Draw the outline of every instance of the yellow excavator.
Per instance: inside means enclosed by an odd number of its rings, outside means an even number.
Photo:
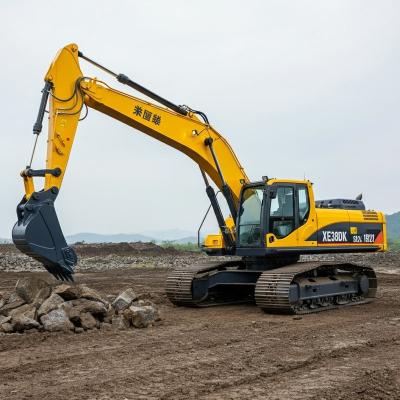
[[[32,161],[21,173],[26,191],[17,208],[17,221],[12,232],[13,242],[22,252],[40,261],[49,272],[60,280],[72,280],[77,258],[74,249],[66,243],[54,207],[66,170],[78,123],[87,116],[88,108],[92,108],[118,120],[184,153],[199,165],[209,199],[220,229],[219,233],[205,237],[202,250],[211,256],[225,256],[223,260],[179,268],[171,272],[166,281],[166,295],[175,305],[198,306],[253,301],[266,312],[302,314],[368,302],[375,297],[377,286],[376,275],[371,267],[352,263],[318,262],[299,262],[300,256],[310,254],[380,252],[386,250],[386,225],[383,213],[366,209],[361,199],[335,199],[315,201],[311,182],[307,180],[274,179],[264,176],[259,181],[250,182],[229,143],[213,127],[204,113],[185,106],[178,106],[133,81],[126,75],[116,73],[91,59],[81,52],[76,44],[69,44],[58,52],[47,73],[38,115],[32,131],[36,136],[35,149],[48,103],[49,122],[46,167],[40,170],[31,168]],[[155,104],[114,89],[99,79],[84,76],[80,67],[80,58],[106,72],[124,84],[153,100]],[[225,198],[231,215],[224,217],[215,191],[209,180],[213,182]],[[45,177],[42,190],[35,190],[34,177]]]

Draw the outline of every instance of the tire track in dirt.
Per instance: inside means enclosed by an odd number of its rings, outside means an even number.
[[[174,358],[175,364],[171,371],[163,367],[157,367],[158,364],[165,365],[165,357],[170,357],[172,350],[165,349],[162,342],[152,342],[151,346],[157,348],[157,354],[154,362],[147,362],[146,370],[151,370],[152,374],[139,375],[134,367],[132,371],[126,368],[118,374],[112,374],[112,387],[119,382],[123,388],[123,383],[131,373],[135,374],[134,382],[139,383],[161,375],[170,374],[169,379],[183,376],[189,371],[195,369],[204,370],[204,367],[212,363],[214,368],[223,370],[223,364],[233,362],[226,358],[216,358],[215,353],[219,354],[218,348],[226,344],[223,340],[218,343],[214,341],[212,350],[207,344],[207,352],[202,354],[202,357],[195,357],[195,353],[202,352],[202,346],[199,344],[193,354],[188,353],[190,346],[183,349],[185,350],[184,357],[180,354],[178,358]],[[98,363],[108,359],[113,353],[118,355],[119,359],[123,359],[130,356],[132,352],[123,349],[122,345],[108,345],[97,351],[94,349],[83,352],[57,358],[47,358],[45,371],[41,370],[41,373],[47,371],[49,372],[73,361],[79,365],[84,365],[88,371],[93,371]],[[341,353],[343,353],[343,347],[333,351],[323,352],[316,355],[310,358],[293,363],[274,363],[273,360],[269,360],[269,366],[268,370],[263,369],[258,375],[253,373],[241,379],[236,379],[228,385],[226,383],[221,387],[224,389],[232,384],[239,387],[243,382],[256,381],[261,377],[265,378],[274,376],[310,365],[326,356],[331,358],[335,358]],[[204,376],[197,374],[201,381],[207,382],[207,389],[197,388],[196,395],[204,394],[219,387],[218,382],[215,382],[215,376],[207,374]],[[242,360],[246,360],[246,356],[240,348],[243,347],[243,343],[237,342],[231,350],[229,354],[235,354]],[[23,372],[23,376],[35,374],[38,369],[36,365],[25,365],[26,370],[20,371],[24,366],[19,366],[19,372]],[[353,351],[373,344],[364,342],[360,344],[353,344],[346,350]],[[162,398],[180,398],[179,394],[173,392],[162,397],[162,392],[156,394]],[[136,351],[141,352],[146,351],[146,345],[143,343],[136,343]],[[91,378],[101,379],[103,389],[110,386],[109,382],[100,376]],[[144,365],[147,357],[145,352],[145,357],[139,358],[135,360],[135,364]],[[270,345],[259,348],[260,354],[265,353]],[[249,361],[258,364],[257,358],[252,355]],[[90,377],[83,373],[79,377],[85,380]],[[3,378],[7,377],[7,371],[2,371]],[[119,366],[110,364],[111,370]],[[187,391],[183,390],[183,397],[189,394]],[[240,373],[240,371],[229,371],[229,374],[236,373]],[[266,361],[263,355],[259,361]],[[8,373],[14,373],[13,369],[9,369]],[[136,340],[131,334],[130,340]],[[73,382],[73,376],[67,380]],[[229,375],[224,377],[225,383]],[[107,338],[97,338],[102,341]],[[38,360],[39,366],[43,360]],[[125,341],[129,338],[124,337]],[[195,363],[192,359],[196,359]]]

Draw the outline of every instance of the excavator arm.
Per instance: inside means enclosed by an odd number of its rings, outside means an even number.
[[[39,135],[47,101],[49,102],[49,121],[46,168],[42,170],[33,170],[30,164],[21,174],[24,180],[25,194],[17,209],[18,220],[13,229],[13,241],[20,250],[42,262],[49,272],[60,279],[72,280],[73,270],[77,260],[74,250],[66,244],[54,207],[54,202],[62,185],[79,120],[87,116],[87,107],[92,108],[118,120],[184,153],[199,165],[207,187],[207,191],[227,247],[233,247],[232,233],[227,227],[216,199],[215,192],[208,182],[207,174],[225,196],[232,216],[235,221],[242,184],[250,182],[229,144],[209,123],[207,117],[202,113],[183,106],[177,106],[129,79],[126,75],[116,74],[85,56],[78,49],[78,45],[70,44],[59,51],[45,76],[45,83],[38,118],[34,126],[34,134]],[[107,84],[94,78],[85,77],[80,69],[79,58],[83,58],[114,76],[118,81],[135,89],[163,106],[158,105],[113,89]],[[36,176],[44,177],[44,187],[40,190],[35,189],[34,180]]]

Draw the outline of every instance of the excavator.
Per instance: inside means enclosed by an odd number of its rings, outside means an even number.
[[[377,278],[373,269],[360,263],[319,261],[300,261],[301,256],[323,254],[381,252],[387,250],[386,221],[383,213],[366,209],[362,199],[341,199],[315,201],[312,184],[309,180],[278,179],[265,176],[251,183],[228,141],[215,130],[204,113],[186,106],[177,105],[133,81],[126,75],[116,73],[83,54],[76,44],[69,44],[58,52],[47,72],[37,119],[34,125],[35,144],[30,163],[21,173],[26,191],[17,208],[17,221],[12,230],[13,242],[19,250],[41,262],[46,269],[58,279],[72,281],[77,259],[74,249],[67,244],[60,226],[54,205],[63,181],[78,124],[86,117],[90,108],[105,114],[182,152],[198,164],[219,229],[217,234],[206,236],[201,247],[212,261],[174,269],[166,280],[166,294],[174,305],[196,307],[252,301],[265,312],[304,314],[370,302],[376,296]],[[118,91],[97,78],[86,77],[81,71],[80,60],[84,60],[110,75],[119,82],[144,95],[149,101]],[[46,112],[49,118],[46,165],[44,169],[32,169],[33,156]],[[224,198],[230,214],[225,217],[218,196],[219,192]],[[34,180],[37,176],[45,179],[43,188],[36,191]]]

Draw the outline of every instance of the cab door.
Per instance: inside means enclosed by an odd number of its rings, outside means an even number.
[[[266,245],[268,247],[296,247],[298,239],[297,231],[298,223],[296,199],[296,185],[294,184],[278,183],[280,184],[273,184],[269,191],[269,206],[267,210]]]
[[[294,248],[315,246],[318,244],[307,240],[317,228],[317,222],[313,194],[310,182],[289,184],[279,183],[272,185],[269,197],[269,206],[267,218],[266,243],[267,247],[276,248],[281,247]]]

